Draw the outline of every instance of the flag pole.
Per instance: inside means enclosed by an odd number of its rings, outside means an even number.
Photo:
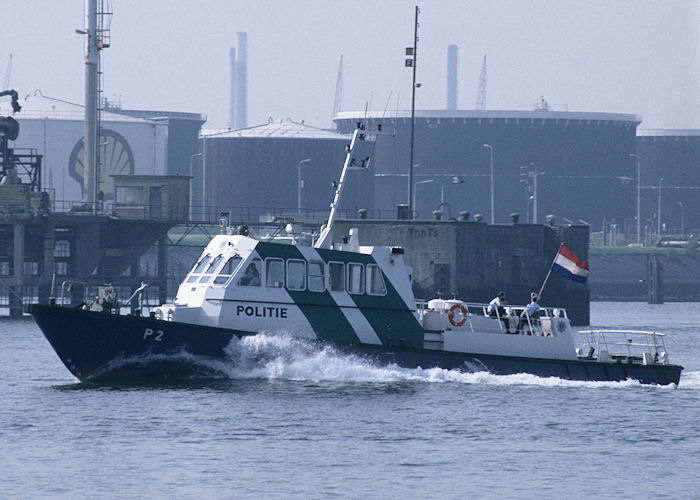
[[[551,265],[546,276],[544,281],[539,291],[538,296],[538,300],[541,295],[547,282],[549,277],[550,277],[553,265],[556,258],[564,244],[565,243],[561,242],[560,246]]]

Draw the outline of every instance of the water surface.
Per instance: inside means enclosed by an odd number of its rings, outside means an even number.
[[[288,338],[260,337],[232,347],[232,361],[215,365],[220,377],[182,381],[175,384],[99,385],[78,383],[63,366],[31,319],[0,320],[0,481],[2,497],[207,498],[313,497],[430,498],[500,497],[538,498],[604,496],[698,497],[700,444],[700,304],[592,303],[592,326],[659,330],[665,332],[670,361],[686,366],[679,386],[643,386],[635,382],[579,382],[525,375],[499,376],[369,365],[359,358],[309,346]]]

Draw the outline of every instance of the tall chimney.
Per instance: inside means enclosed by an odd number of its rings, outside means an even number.
[[[238,42],[238,57],[236,63],[236,98],[235,107],[236,115],[235,128],[243,128],[247,127],[247,32],[237,32]]]
[[[236,48],[231,48],[229,53],[230,59],[230,104],[229,127],[232,128],[236,128],[236,83],[237,73],[236,52]]]
[[[446,110],[456,110],[458,105],[458,92],[457,88],[458,74],[458,64],[457,60],[458,54],[458,45],[449,45],[447,52],[447,66],[446,105]]]

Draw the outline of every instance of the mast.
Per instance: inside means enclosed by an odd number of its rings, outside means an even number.
[[[345,183],[347,172],[352,169],[363,169],[368,167],[369,161],[369,157],[362,160],[360,167],[352,167],[356,162],[352,155],[353,151],[358,140],[362,141],[365,137],[363,125],[358,124],[358,128],[354,132],[350,143],[346,149],[346,157],[340,179],[337,183],[333,202],[331,204],[331,211],[326,225],[322,228],[318,241],[314,244],[314,248],[330,248],[331,244],[330,236],[340,200]]]
[[[93,213],[97,213],[97,193],[99,189],[99,174],[98,141],[100,122],[99,114],[101,86],[100,51],[110,46],[111,37],[110,28],[111,4],[110,0],[99,0],[99,12],[98,8],[98,0],[85,0],[85,31],[76,30],[77,33],[85,36],[85,111],[84,134],[84,189],[83,200]]]
[[[86,0],[85,5],[86,18],[85,35],[85,111],[84,134],[84,201],[92,212],[96,212],[97,160],[97,105],[99,56],[97,30],[97,0]]]
[[[413,197],[413,177],[414,155],[414,140],[415,118],[415,101],[416,79],[417,47],[418,36],[417,36],[419,7],[415,5],[414,40],[413,47],[406,47],[406,54],[413,57],[405,60],[405,66],[413,68],[412,85],[411,125],[410,148],[410,161],[408,177],[408,197],[409,219],[414,220],[414,208],[412,203]]]

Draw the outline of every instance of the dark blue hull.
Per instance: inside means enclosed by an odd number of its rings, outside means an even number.
[[[361,351],[381,363],[393,363],[406,368],[435,367],[473,372],[484,371],[498,375],[510,375],[520,373],[527,373],[542,377],[554,377],[571,380],[594,381],[619,381],[633,379],[645,384],[678,384],[683,367],[676,365],[647,365],[618,362],[602,363],[595,360],[558,360],[539,358],[531,358],[435,351],[385,350],[362,346],[361,348],[352,347],[353,352]]]
[[[66,367],[80,380],[135,379],[158,375],[177,376],[200,372],[204,369],[201,363],[190,360],[190,355],[217,360],[227,358],[225,349],[234,337],[240,337],[256,333],[158,320],[148,317],[122,316],[53,306],[31,305],[28,310]],[[544,377],[558,377],[564,379],[599,381],[617,381],[634,379],[646,384],[678,384],[683,367],[676,365],[644,365],[636,363],[601,363],[594,360],[559,360],[486,355],[361,345],[339,346],[349,352],[362,354],[384,364],[394,363],[407,368],[434,367],[467,371],[485,371],[500,375],[528,373]]]
[[[225,358],[225,348],[235,336],[247,335],[244,332],[158,320],[148,317],[124,316],[52,306],[30,305],[28,310],[59,357],[72,374],[82,381],[105,379],[136,379],[154,375],[176,375],[180,372],[196,372],[203,369],[202,365],[191,360],[187,355],[216,359]]]

